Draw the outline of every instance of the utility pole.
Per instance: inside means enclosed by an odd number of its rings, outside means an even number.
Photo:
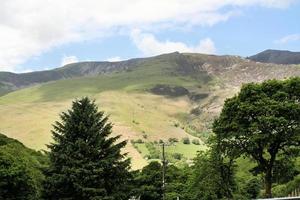
[[[170,145],[166,144],[164,142],[161,144],[162,148],[162,168],[163,166],[162,173],[162,190],[163,200],[165,200],[166,183],[166,172],[167,162],[165,154],[165,146],[169,146]]]
[[[163,200],[167,199],[166,198],[165,196],[166,188],[166,170],[168,162],[166,159],[165,152],[165,147],[168,146],[173,145],[171,144],[167,144],[164,142],[163,142],[158,146],[162,146],[162,194]]]
[[[163,200],[165,200],[165,184],[166,184],[165,180],[166,166],[165,151],[165,143],[162,143],[162,160],[163,168],[162,179],[163,177],[162,184]]]

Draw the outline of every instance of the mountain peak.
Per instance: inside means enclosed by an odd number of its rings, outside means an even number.
[[[286,50],[280,50],[268,49],[264,51],[252,56],[248,57],[251,60],[258,62],[266,63],[285,64],[300,64],[300,52],[294,52]]]

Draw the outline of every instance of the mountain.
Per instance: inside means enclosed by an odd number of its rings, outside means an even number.
[[[14,90],[33,85],[46,82],[54,81],[62,79],[66,79],[85,76],[93,76],[105,73],[109,73],[114,71],[123,70],[127,70],[131,67],[137,66],[141,61],[147,59],[131,59],[131,60],[120,62],[86,62],[74,63],[63,66],[63,67],[51,70],[34,72],[19,74],[12,73],[8,72],[0,72],[0,95],[7,93]]]
[[[265,50],[265,51],[249,57],[250,60],[258,62],[266,63],[285,64],[300,64],[300,52],[296,52],[277,50]]]
[[[15,79],[0,78],[2,83],[13,85],[15,91],[10,92],[0,97],[0,131],[11,137],[19,140],[30,148],[39,149],[45,149],[45,144],[52,141],[50,130],[54,121],[59,119],[58,115],[69,108],[73,99],[85,96],[94,98],[100,109],[106,111],[114,125],[114,134],[122,134],[122,138],[130,141],[125,149],[133,159],[133,164],[137,169],[146,163],[145,157],[154,154],[159,146],[155,146],[152,142],[174,138],[181,139],[187,137],[192,140],[199,139],[201,144],[205,141],[210,133],[211,124],[221,111],[224,100],[236,94],[243,83],[252,82],[260,82],[267,79],[282,79],[293,76],[300,76],[300,66],[294,65],[281,65],[256,62],[236,56],[221,56],[186,53],[182,54],[177,52],[148,58],[142,58],[119,62],[99,62],[77,63],[49,71],[14,75]],[[185,145],[179,142],[177,146],[167,148],[170,154],[179,153],[183,155],[184,159],[191,159],[197,151],[205,147],[204,145]],[[41,79],[42,75],[49,78]]]

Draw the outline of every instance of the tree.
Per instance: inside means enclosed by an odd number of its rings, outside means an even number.
[[[190,167],[187,164],[179,167],[170,164],[167,169],[166,172],[166,200],[174,200],[178,198],[179,196],[179,199],[191,199],[191,194],[189,190],[191,184],[190,183],[191,175],[192,171]]]
[[[42,189],[41,184],[43,177],[41,170],[40,170],[47,161],[46,157],[40,153],[25,147],[24,145],[16,140],[12,139],[0,134],[0,199],[13,199],[17,200],[26,199],[31,200],[40,199],[40,194]]]
[[[225,157],[226,156],[222,155],[220,150],[214,146],[212,146],[211,149],[205,152],[201,151],[199,152],[194,160],[193,173],[193,177],[191,183],[191,192],[193,195],[192,199],[201,199],[214,200],[226,198],[227,199],[232,199],[236,184],[235,185],[234,175],[235,165],[233,160]]]
[[[160,163],[158,162],[150,162],[149,165],[145,166],[142,170],[141,172],[137,173],[135,180],[136,187],[135,192],[135,196],[139,196],[141,200],[158,200],[162,199],[162,167]]]
[[[108,119],[103,112],[99,112],[95,102],[86,97],[79,100],[74,101],[72,105],[72,109],[60,114],[61,122],[55,122],[53,134],[54,143],[48,146],[51,151],[49,152],[50,164],[49,168],[45,171],[46,179],[44,184],[45,190],[44,195],[46,199],[97,199],[106,200],[111,199],[116,200],[127,199],[127,184],[130,177],[129,168],[130,164],[130,160],[125,158],[125,154],[121,154],[121,149],[126,145],[125,141],[116,143],[120,136],[112,137],[112,124],[108,123]]]
[[[140,200],[163,200],[162,179],[162,165],[156,161],[151,162],[140,171],[135,172],[135,191],[133,192],[133,196],[140,197]],[[191,170],[187,165],[183,168],[179,168],[173,165],[169,165],[166,171],[166,177],[165,200],[172,200],[177,199],[178,196],[181,199],[190,199],[190,192],[187,188],[190,186],[189,182]]]
[[[249,156],[256,162],[259,169],[264,175],[265,185],[265,194],[268,198],[272,196],[271,192],[274,166],[279,159],[287,156],[292,157],[298,154],[300,139],[300,78],[293,78],[281,81],[275,80],[271,80],[260,83],[252,83],[244,85],[238,95],[230,99],[226,100],[222,111],[219,118],[214,122],[213,129],[220,144],[228,154],[235,158],[243,155]]]

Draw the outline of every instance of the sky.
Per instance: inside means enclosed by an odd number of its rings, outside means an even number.
[[[183,52],[204,53],[208,54],[250,56],[267,49],[278,49],[294,51],[300,51],[300,0],[25,0],[0,0],[0,71],[8,71],[20,73],[41,70],[46,70],[62,66],[70,63],[84,61],[117,61],[140,57],[145,57],[178,51]]]

